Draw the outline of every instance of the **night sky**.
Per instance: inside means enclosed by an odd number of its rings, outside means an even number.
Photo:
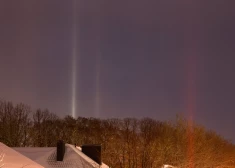
[[[109,118],[114,117],[127,117],[150,117],[159,120],[170,120],[175,118],[176,114],[184,114],[188,116],[193,116],[194,120],[210,129],[214,130],[226,138],[235,142],[234,122],[235,116],[234,104],[235,96],[235,80],[234,76],[235,68],[235,0],[79,0],[75,3],[71,0],[0,0],[0,99],[8,100],[17,103],[22,102],[29,105],[34,109],[39,108],[46,108],[60,116],[71,115],[72,105],[72,88],[73,74],[76,74],[76,116]],[[76,48],[76,63],[74,63],[73,52]],[[73,69],[76,69],[76,73],[72,73]]]

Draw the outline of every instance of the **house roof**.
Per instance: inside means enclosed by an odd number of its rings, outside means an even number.
[[[63,161],[56,161],[56,147],[42,148],[35,147],[17,148],[12,148],[15,150],[29,158],[41,165],[47,168],[53,168],[57,167],[64,168],[75,168],[79,167],[94,168],[109,168],[108,166],[103,163],[100,165],[87,156],[82,152],[80,147],[75,147],[74,145],[66,144],[65,147],[65,153]]]
[[[0,167],[7,168],[44,168],[44,167],[28,158],[21,154],[17,152],[11,148],[0,142]]]

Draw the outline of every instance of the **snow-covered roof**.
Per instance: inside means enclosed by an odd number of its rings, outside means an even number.
[[[41,148],[35,147],[37,148],[32,147],[20,148],[12,148],[15,150],[29,158],[33,160],[39,164],[47,168],[53,168],[57,167],[64,168],[84,168],[82,167],[89,168],[109,168],[106,164],[102,163],[102,165],[100,165],[87,156],[82,152],[80,147],[75,147],[74,145],[66,144],[65,147],[65,153],[63,161],[56,161],[56,147],[45,148]]]
[[[17,152],[11,148],[0,142],[0,168],[44,168],[44,167],[28,158],[21,154]]]

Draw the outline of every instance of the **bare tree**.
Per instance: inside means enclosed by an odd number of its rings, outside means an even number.
[[[1,130],[0,139],[9,146],[23,146],[27,145],[29,128],[30,121],[29,119],[29,115],[31,111],[30,107],[21,103],[14,106],[12,102],[1,102],[0,105],[0,126]]]

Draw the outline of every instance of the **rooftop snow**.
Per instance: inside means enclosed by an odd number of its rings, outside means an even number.
[[[28,158],[17,152],[11,148],[7,146],[0,142],[0,167],[3,168],[20,168],[24,167],[25,168],[44,168],[44,167],[35,162]]]
[[[75,168],[79,167],[96,168],[109,168],[108,166],[104,164],[100,165],[87,156],[81,152],[81,148],[79,147],[75,148],[73,145],[67,144],[66,145],[66,151],[64,156],[64,160],[62,162],[58,161],[56,161],[56,147],[42,148],[35,147],[17,148],[12,148],[14,149],[20,153],[33,160],[39,164],[47,168],[53,168],[57,167],[64,168]]]

